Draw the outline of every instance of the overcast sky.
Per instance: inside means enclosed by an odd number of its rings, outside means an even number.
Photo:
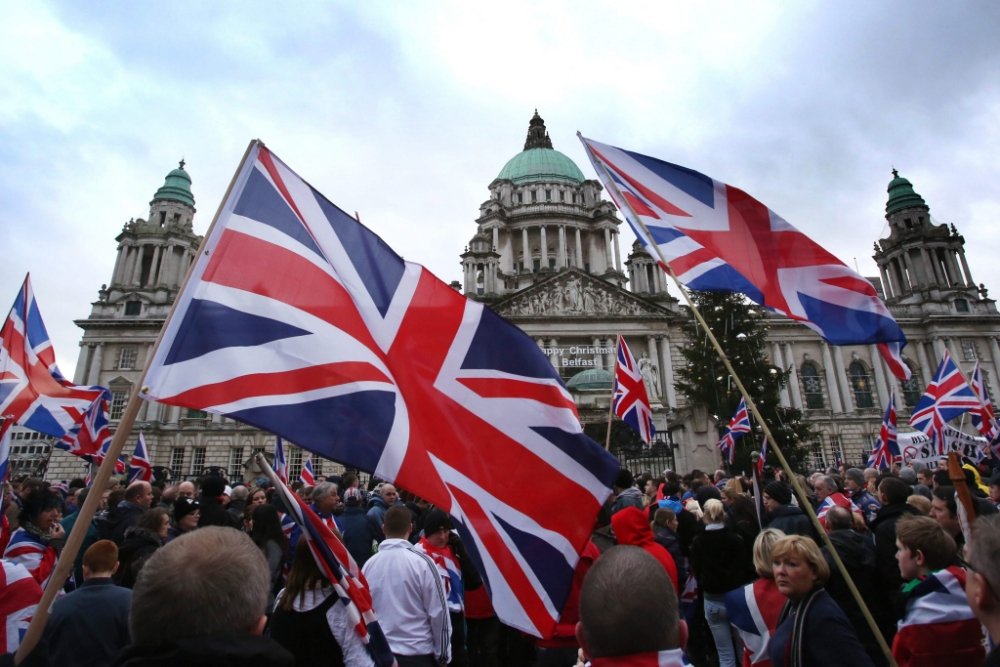
[[[353,212],[407,259],[422,263],[447,282],[461,277],[458,256],[472,235],[489,184],[522,146],[535,107],[545,120],[556,149],[569,155],[590,179],[595,176],[574,133],[688,166],[747,191],[866,275],[877,275],[871,246],[888,232],[883,211],[892,166],[913,182],[937,222],[953,222],[965,237],[972,275],[1000,296],[1000,44],[1000,3],[907,1],[634,3],[574,2],[330,2],[8,3],[0,30],[0,236],[0,309],[10,304],[28,271],[64,373],[73,374],[82,332],[72,321],[87,317],[101,284],[109,282],[116,252],[115,237],[129,218],[148,216],[148,201],[180,158],[186,159],[197,204],[196,231],[204,233],[250,139],[258,138],[338,206]],[[623,256],[632,237],[623,231]]]

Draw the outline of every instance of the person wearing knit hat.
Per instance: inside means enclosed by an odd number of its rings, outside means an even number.
[[[792,505],[792,490],[785,482],[773,481],[766,485],[763,491],[763,505],[766,511],[763,523],[765,528],[774,528],[782,531],[787,535],[796,534],[811,537],[815,537],[815,532],[809,519],[800,507]]]
[[[173,511],[174,525],[169,530],[165,542],[169,542],[179,536],[197,528],[199,522],[201,505],[199,501],[192,498],[178,498],[173,505]]]

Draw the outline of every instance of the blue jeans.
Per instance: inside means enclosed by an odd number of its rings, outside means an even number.
[[[724,595],[704,594],[704,614],[716,645],[720,667],[736,667],[736,654],[734,646],[732,629],[725,606]]]

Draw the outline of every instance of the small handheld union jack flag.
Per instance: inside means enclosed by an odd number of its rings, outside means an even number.
[[[302,483],[308,486],[315,486],[316,482],[312,462],[312,457],[310,454],[306,459],[302,467],[299,478]]]
[[[939,366],[931,383],[914,409],[910,419],[910,425],[926,434],[937,448],[937,452],[943,456],[946,452],[946,445],[944,435],[944,426],[951,420],[967,412],[978,409],[982,404],[946,349],[943,355]]]
[[[133,455],[129,464],[129,470],[128,483],[139,481],[149,482],[153,479],[152,468],[148,455],[143,433],[140,432],[138,437]]]
[[[768,451],[768,441],[765,436],[763,443],[760,454],[757,464],[757,471],[759,475],[763,476],[765,470],[766,462],[766,458]]]
[[[724,433],[717,446],[731,465],[734,461],[735,453],[736,441],[751,430],[749,419],[749,415],[744,398],[741,398],[740,402]]]
[[[890,394],[890,399],[883,418],[879,438],[876,442],[873,450],[865,466],[878,469],[885,469],[890,467],[892,463],[900,457],[900,452],[897,440],[897,418],[895,404],[895,397],[894,392]]]
[[[623,337],[618,335],[617,360],[613,401],[614,413],[633,429],[647,445],[651,443],[655,432],[649,400],[642,374]]]
[[[275,442],[274,459],[274,470],[279,479],[286,485],[289,480],[289,473],[288,462],[285,453],[283,439],[278,435]]]
[[[1000,437],[1000,426],[997,421],[985,383],[982,370],[978,361],[977,361],[971,376],[971,387],[979,402],[979,406],[970,411],[972,423],[992,446]]]

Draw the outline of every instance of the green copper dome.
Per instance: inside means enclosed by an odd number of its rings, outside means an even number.
[[[592,368],[580,372],[573,376],[566,384],[567,388],[578,391],[583,390],[602,390],[609,391],[612,387],[613,376],[609,371],[597,368]]]
[[[184,169],[185,161],[181,160],[178,168],[169,172],[165,179],[164,185],[159,188],[155,193],[153,201],[163,200],[176,201],[194,207],[195,201],[191,189],[191,178]]]
[[[509,160],[498,175],[498,179],[511,180],[515,185],[538,181],[562,181],[578,184],[584,181],[584,175],[574,162],[565,155],[553,149],[543,121],[536,110],[529,124],[528,134],[523,151]]]
[[[898,171],[894,169],[892,172],[894,177],[888,186],[889,197],[886,206],[886,215],[908,208],[919,207],[927,207],[923,198],[913,190],[912,184],[905,178],[899,176]]]

